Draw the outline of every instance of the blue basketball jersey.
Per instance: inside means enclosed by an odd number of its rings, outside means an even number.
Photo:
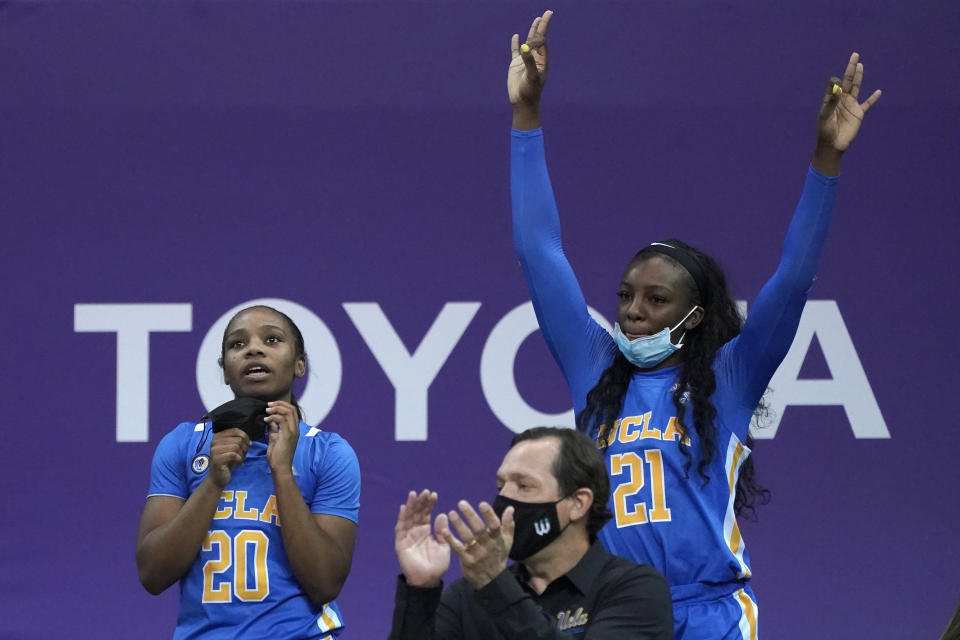
[[[809,169],[800,199],[790,223],[778,268],[757,296],[739,335],[718,350],[711,365],[716,375],[716,390],[710,399],[717,412],[715,449],[706,470],[707,484],[696,470],[704,452],[696,433],[690,403],[684,405],[685,436],[681,434],[672,397],[680,367],[634,372],[605,454],[611,481],[610,509],[616,516],[598,534],[609,551],[661,570],[670,584],[675,608],[676,638],[727,638],[725,629],[747,629],[746,639],[756,636],[756,604],[744,583],[751,576],[749,560],[732,508],[741,467],[751,452],[745,445],[752,414],[792,341],[817,267],[832,211],[837,180]],[[590,316],[585,298],[562,248],[559,217],[546,165],[542,130],[512,131],[511,158],[511,189],[514,242],[542,333],[568,384],[576,413],[584,410],[587,395],[619,352],[611,336]],[[708,602],[718,603],[713,625],[695,627],[689,624],[689,606],[702,608]],[[682,449],[690,454],[689,468]]]
[[[335,601],[316,607],[298,585],[284,550],[273,480],[266,458],[267,444],[263,441],[251,442],[244,463],[233,470],[230,482],[224,489],[209,532],[193,565],[180,581],[180,609],[174,638],[254,638],[321,639],[338,637],[344,625]],[[300,435],[293,461],[294,477],[311,513],[336,515],[356,522],[359,506],[360,478],[357,457],[347,442],[337,434],[319,430],[300,422]],[[212,425],[208,423],[183,423],[162,439],[154,455],[149,496],[170,495],[186,500],[203,480],[208,470]]]
[[[733,508],[736,483],[740,468],[751,451],[743,444],[753,408],[738,400],[727,382],[719,374],[717,392],[710,398],[717,409],[715,454],[705,470],[709,483],[697,472],[702,448],[693,424],[689,403],[685,404],[684,424],[691,426],[684,432],[680,429],[672,397],[680,367],[673,367],[652,372],[635,373],[629,385],[620,419],[615,422],[605,454],[611,481],[611,497],[609,506],[615,517],[597,534],[607,549],[613,553],[653,566],[663,573],[676,592],[684,585],[737,582],[750,577],[749,558],[740,535]],[[681,447],[690,455],[689,459],[682,454]]]

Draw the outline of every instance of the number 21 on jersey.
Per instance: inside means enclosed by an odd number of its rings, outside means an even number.
[[[638,452],[631,451],[610,455],[610,476],[626,476],[614,490],[613,498],[615,518],[617,527],[633,526],[648,523],[671,521],[671,511],[666,505],[663,464],[661,451],[657,449],[643,450],[644,458],[641,458]],[[646,471],[649,467],[649,480],[651,499],[649,508],[647,502],[638,501],[629,507],[627,501],[643,489],[647,484]]]

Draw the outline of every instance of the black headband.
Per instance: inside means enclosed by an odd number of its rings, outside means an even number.
[[[681,265],[691,276],[699,293],[702,302],[705,307],[710,301],[710,289],[707,285],[707,278],[699,262],[694,256],[684,249],[660,242],[654,242],[640,251],[639,254],[654,253],[662,254],[671,258]]]

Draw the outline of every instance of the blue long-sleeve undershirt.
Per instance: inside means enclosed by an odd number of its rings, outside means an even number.
[[[569,386],[577,413],[584,408],[586,395],[615,356],[617,349],[611,337],[589,315],[585,299],[572,269],[562,250],[560,221],[546,165],[542,129],[528,131],[513,131],[511,145],[511,188],[514,242],[527,282],[541,330]],[[719,388],[725,381],[736,400],[751,411],[763,394],[770,379],[791,345],[807,295],[816,274],[834,202],[837,178],[824,176],[810,167],[805,185],[787,232],[779,265],[754,302],[740,334],[721,348],[714,362]],[[739,437],[745,438],[745,426]]]

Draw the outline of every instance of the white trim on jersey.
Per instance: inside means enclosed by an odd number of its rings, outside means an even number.
[[[757,640],[758,636],[757,629],[757,605],[749,595],[742,588],[733,595],[742,611],[742,615],[739,623],[739,627],[743,640]]]
[[[312,437],[316,435],[318,433],[322,431],[322,430],[317,427],[311,427],[305,435],[305,437]]]
[[[326,632],[335,630],[343,626],[342,622],[334,609],[328,605],[324,605],[323,610],[317,620],[317,626],[321,631]]]
[[[736,435],[731,434],[726,453],[725,468],[727,474],[729,487],[729,496],[723,528],[724,541],[741,567],[736,579],[744,579],[751,577],[751,572],[745,561],[743,556],[745,548],[736,518],[734,507],[736,485],[741,466],[750,454],[750,450],[740,442]]]
[[[206,424],[202,422],[197,424],[196,424],[194,428],[194,432],[199,432],[204,430],[205,425]]]

